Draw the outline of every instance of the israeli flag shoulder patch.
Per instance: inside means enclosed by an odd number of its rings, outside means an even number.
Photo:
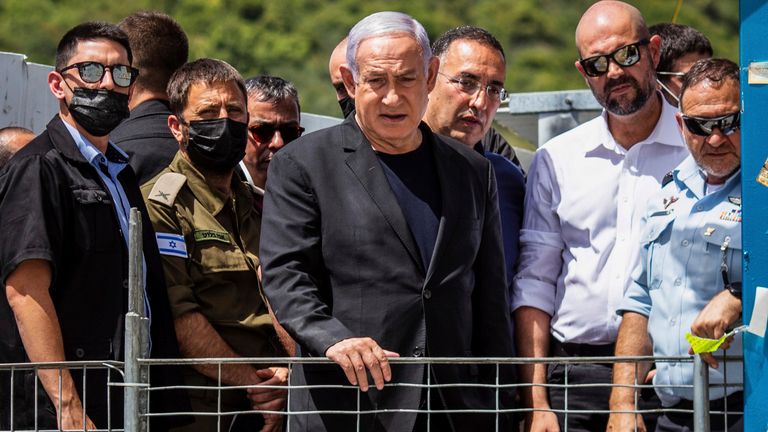
[[[156,238],[158,247],[160,254],[165,255],[187,258],[188,256],[186,244],[183,236],[181,235],[166,233],[156,233]]]

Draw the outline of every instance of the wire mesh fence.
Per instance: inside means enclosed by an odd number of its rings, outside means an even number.
[[[577,384],[568,382],[568,369],[579,364],[613,364],[617,362],[679,362],[696,364],[696,357],[656,357],[488,358],[398,358],[390,360],[394,369],[400,366],[419,366],[429,370],[440,365],[480,367],[493,371],[492,379],[478,382],[435,383],[431,373],[425,374],[423,382],[399,382],[396,373],[383,391],[410,388],[423,395],[426,402],[436,400],[430,396],[452,389],[467,391],[482,389],[493,395],[492,402],[481,408],[461,409],[427,404],[393,408],[368,404],[369,394],[346,382],[316,385],[290,383],[285,386],[261,386],[257,384],[227,385],[222,380],[221,370],[231,365],[240,364],[259,365],[280,364],[292,369],[298,366],[333,364],[326,358],[136,359],[142,379],[132,382],[125,379],[124,362],[80,362],[0,364],[2,412],[1,430],[58,430],[57,421],[61,411],[53,405],[40,384],[38,375],[41,370],[55,370],[60,378],[67,369],[76,379],[85,407],[84,415],[93,418],[91,409],[98,411],[98,430],[150,431],[151,419],[207,418],[212,431],[241,430],[251,423],[247,419],[254,414],[280,416],[288,432],[295,422],[287,420],[316,415],[329,415],[349,417],[356,430],[365,430],[370,419],[379,416],[422,416],[426,430],[441,431],[436,425],[440,416],[469,414],[492,416],[492,430],[510,430],[504,419],[513,416],[518,420],[534,410],[505,399],[505,395],[517,393],[533,384],[506,380],[501,369],[526,364],[543,363],[564,366],[566,381],[561,384],[539,384],[544,387],[564,389],[567,401],[570,393],[586,388],[614,386],[608,383]],[[706,364],[699,364],[698,376],[690,385],[670,387],[692,389],[703,399],[678,406],[646,408],[640,406],[638,396],[633,410],[613,412],[639,414],[645,417],[665,414],[686,415],[694,418],[698,431],[710,430],[708,417],[724,416],[727,425],[729,416],[743,416],[742,405],[729,406],[727,397],[722,405],[708,413],[710,389],[720,387],[730,394],[742,390],[743,383],[725,383],[709,386]],[[357,406],[334,409],[293,409],[292,399],[303,391],[315,391],[319,389],[354,392]],[[176,385],[152,386],[149,370],[158,373],[169,367],[191,368],[197,365],[215,365],[219,376],[202,385],[183,380]],[[226,402],[230,395],[236,395],[246,402],[246,390],[258,388],[285,389],[287,409],[281,410],[254,409],[246,405],[236,407]],[[151,400],[180,392],[191,394],[204,391],[215,403],[213,409],[207,411],[191,409],[176,411],[153,410]],[[568,417],[580,414],[611,414],[610,410],[588,410],[572,409],[567,402],[564,408],[552,408],[552,412],[566,418],[563,429],[568,430]],[[661,388],[650,383],[636,382],[622,385],[636,390],[636,394]],[[21,394],[20,377],[33,380],[32,394]],[[127,394],[130,390],[138,393],[138,402],[133,408]],[[63,381],[59,378],[59,393]],[[742,361],[738,357],[728,361]],[[107,407],[100,406],[102,400]]]
[[[206,426],[195,430],[228,431],[259,430],[259,422],[269,418],[289,431],[302,420],[314,416],[334,416],[349,420],[341,430],[359,431],[375,429],[370,425],[382,420],[399,426],[385,430],[445,431],[453,429],[479,431],[518,430],[519,421],[535,410],[523,406],[515,396],[534,385],[514,379],[514,368],[539,363],[560,367],[563,371],[563,382],[536,384],[549,390],[560,389],[565,397],[562,407],[547,409],[560,417],[567,432],[570,417],[585,414],[609,415],[607,396],[604,410],[573,408],[570,402],[580,398],[578,392],[583,389],[615,387],[611,382],[571,382],[572,371],[580,365],[593,364],[609,367],[617,362],[630,362],[634,364],[674,362],[693,365],[692,381],[681,385],[656,385],[644,381],[621,385],[635,390],[633,410],[620,412],[645,416],[680,415],[693,417],[695,432],[711,431],[710,416],[723,416],[725,425],[729,424],[728,417],[743,416],[743,403],[722,398],[723,403],[710,403],[710,393],[718,396],[740,394],[744,383],[727,381],[728,373],[714,374],[715,384],[709,386],[710,371],[699,356],[667,357],[436,358],[392,358],[393,378],[383,389],[364,392],[346,381],[339,368],[326,358],[221,358],[199,359],[149,359],[149,322],[144,313],[144,301],[141,226],[138,210],[131,209],[129,236],[129,310],[125,317],[125,361],[95,361],[32,363],[0,363],[0,431],[40,431],[61,429],[63,400],[66,384],[73,383],[84,407],[80,417],[71,421],[70,428],[84,430],[90,419],[98,430],[142,432],[183,424],[191,419],[207,419]],[[285,365],[290,378],[286,385],[267,385],[247,382],[231,383],[223,379],[225,368],[242,365]],[[642,406],[640,395],[666,388],[682,389],[693,398],[672,406]],[[248,391],[285,390],[285,409],[278,403],[273,410],[247,403]],[[294,371],[321,367],[332,378],[323,382],[297,382]],[[436,382],[434,370],[447,367],[462,368],[466,381]],[[447,394],[481,393],[483,403],[470,406],[452,405]],[[152,375],[165,374],[164,368],[184,369],[177,382],[153,380]],[[403,380],[398,372],[407,368],[422,368],[419,380]],[[202,365],[214,366],[215,376],[202,379],[194,367]],[[471,419],[466,429],[452,427],[458,417]],[[734,357],[721,362],[723,369],[743,359]],[[387,393],[396,395],[393,403],[384,403]],[[313,399],[314,404],[300,404],[298,399]],[[193,403],[202,397],[208,404]],[[181,403],[156,403],[176,400]],[[41,382],[41,377],[46,379],[45,389]]]

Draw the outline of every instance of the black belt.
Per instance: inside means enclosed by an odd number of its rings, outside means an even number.
[[[614,356],[615,348],[615,344],[594,345],[590,344],[568,343],[561,342],[552,336],[550,339],[550,355],[554,357],[603,357]]]
[[[743,391],[737,391],[726,397],[714,400],[710,400],[710,411],[725,411],[726,404],[729,412],[739,412],[743,411]],[[681,401],[671,407],[672,409],[689,410],[693,410],[693,401],[682,399]]]

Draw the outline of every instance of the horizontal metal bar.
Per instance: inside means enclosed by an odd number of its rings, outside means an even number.
[[[497,111],[497,117],[500,113],[505,114],[536,114],[553,112],[576,111],[600,111],[602,108],[590,90],[573,90],[567,91],[531,92],[510,94],[508,98]]]
[[[541,364],[568,364],[591,363],[620,363],[643,362],[693,362],[693,356],[672,356],[664,357],[642,356],[625,357],[549,357],[543,358],[509,357],[500,358],[488,357],[411,357],[388,358],[388,363],[393,364],[442,364],[495,365],[515,365],[536,363]],[[334,364],[331,360],[325,357],[257,358],[197,358],[175,359],[138,359],[142,365],[184,365],[207,364],[286,364]],[[740,357],[726,358],[727,361],[740,360]]]
[[[46,369],[59,369],[63,368],[67,369],[80,368],[98,369],[109,368],[123,368],[124,362],[110,361],[90,360],[92,361],[71,361],[49,362],[6,363],[0,363],[0,370],[23,370]]]

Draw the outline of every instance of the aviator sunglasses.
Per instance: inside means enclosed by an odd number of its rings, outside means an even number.
[[[60,74],[77,67],[79,75],[83,82],[93,84],[101,81],[108,68],[111,73],[112,79],[115,85],[119,87],[129,87],[135,81],[139,74],[139,70],[127,65],[118,64],[110,65],[105,65],[98,62],[88,61],[73,64],[59,70]]]
[[[249,128],[250,133],[252,134],[253,138],[260,142],[269,142],[273,139],[275,132],[279,131],[284,143],[288,143],[296,139],[302,135],[305,130],[306,129],[297,125],[283,124],[278,125],[274,124],[265,123]]]
[[[640,46],[649,44],[649,39],[642,39],[634,43],[623,46],[608,54],[594,56],[578,60],[584,71],[589,77],[598,77],[608,72],[610,61],[611,59],[622,68],[631,66],[637,63],[641,59],[640,50]]]
[[[737,112],[723,116],[712,118],[705,118],[693,117],[682,115],[683,122],[688,130],[693,134],[705,137],[709,136],[713,133],[714,129],[718,129],[725,135],[731,135],[739,129],[740,125],[740,112]]]

